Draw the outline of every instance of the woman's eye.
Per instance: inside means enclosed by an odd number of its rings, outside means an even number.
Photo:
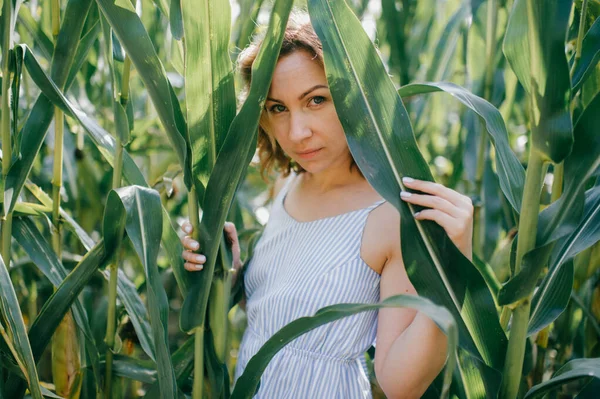
[[[321,96],[316,96],[312,98],[312,100],[313,102],[318,105],[324,102],[325,101],[325,97]]]
[[[280,104],[275,104],[269,108],[269,111],[273,113],[280,113],[284,111],[285,111],[286,107]]]

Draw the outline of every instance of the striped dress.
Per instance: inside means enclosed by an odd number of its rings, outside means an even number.
[[[293,177],[291,177],[274,200],[269,220],[246,267],[244,278],[248,324],[241,343],[234,379],[240,376],[249,360],[271,336],[288,323],[300,317],[313,315],[319,308],[339,303],[378,303],[380,298],[380,275],[368,266],[360,256],[361,239],[369,212],[386,201],[382,199],[368,207],[339,215],[302,223],[292,218],[282,206]],[[375,340],[377,325],[377,309],[353,315],[319,327],[295,339],[274,356],[262,376],[260,388],[254,398],[271,399],[290,398],[307,399],[319,398],[360,399],[373,397],[364,365],[364,354]]]

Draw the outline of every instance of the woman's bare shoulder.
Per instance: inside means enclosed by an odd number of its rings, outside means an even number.
[[[362,245],[363,253],[363,259],[367,260],[368,264],[381,274],[383,268],[388,259],[392,258],[399,246],[400,232],[400,217],[398,212],[393,205],[386,201],[372,211],[367,219]]]
[[[385,244],[386,252],[391,255],[399,251],[400,247],[400,215],[398,211],[391,203],[386,201],[381,207],[382,211],[379,216],[382,221],[382,225],[383,235],[382,239]]]

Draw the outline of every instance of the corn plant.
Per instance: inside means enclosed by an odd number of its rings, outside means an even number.
[[[420,297],[398,295],[375,304],[336,304],[288,324],[263,345],[232,388],[232,350],[241,331],[231,317],[238,315],[243,276],[232,286],[231,251],[222,233],[225,220],[233,220],[239,228],[247,264],[261,231],[251,198],[266,190],[253,163],[259,122],[293,0],[175,1],[43,0],[39,3],[4,0],[2,7],[2,261],[0,265],[0,397],[12,398],[60,395],[67,397],[252,397],[270,360],[290,341],[321,325],[363,311],[392,306],[411,307],[429,315],[449,339],[447,365],[426,392],[425,397],[507,398],[538,397],[559,388],[567,395],[594,393],[599,373],[599,191],[600,143],[594,129],[599,101],[600,7],[597,1],[356,0],[309,0],[304,3],[323,46],[326,76],[352,154],[368,182],[400,212],[402,249],[406,270]],[[473,263],[456,249],[439,225],[411,217],[419,209],[400,200],[403,175],[440,182],[473,195],[476,208]],[[252,85],[243,104],[236,104],[241,87],[235,76],[235,57],[249,42],[258,18],[265,21],[264,39],[253,67]],[[207,262],[201,273],[184,270],[176,221],[189,217]],[[376,17],[376,48],[360,21]],[[376,398],[378,389],[375,375],[371,377]],[[232,21],[232,5],[240,14]]]

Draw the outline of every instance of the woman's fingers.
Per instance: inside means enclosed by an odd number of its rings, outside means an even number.
[[[403,177],[403,182],[408,188],[441,197],[441,198],[445,199],[456,206],[467,211],[472,208],[472,200],[468,197],[457,192],[438,183],[428,181],[413,179],[409,177]]]
[[[450,238],[454,241],[462,236],[468,227],[466,224],[462,223],[461,219],[456,219],[445,213],[436,209],[425,209],[415,214],[415,219],[420,220],[430,220],[434,221],[442,227],[443,227],[446,232]]]
[[[185,249],[182,253],[182,256],[185,261],[184,268],[189,271],[197,271],[203,269],[203,265],[206,261],[206,256],[195,252],[193,252],[199,249],[199,243],[188,235],[181,238],[181,242]],[[240,260],[240,244],[235,225],[230,222],[225,222],[224,229],[231,244],[233,259],[233,265],[234,269],[238,269],[242,264]],[[193,229],[190,223],[187,221],[182,224],[181,228],[185,233],[190,234],[192,233]]]
[[[183,251],[182,255],[184,259],[185,260],[193,263],[202,264],[206,262],[206,257],[203,255],[188,251]]]
[[[182,244],[185,248],[192,251],[199,249],[199,243],[192,238],[188,236],[186,236],[181,239]]]
[[[401,193],[401,198],[405,201],[414,204],[419,205],[430,208],[437,209],[453,217],[457,218],[462,217],[466,217],[466,211],[456,206],[447,200],[441,197],[436,196],[416,194],[403,191]]]
[[[225,222],[224,229],[226,232],[231,245],[233,260],[233,268],[235,269],[239,268],[242,264],[241,265],[240,254],[241,252],[239,240],[236,227],[232,222]]]
[[[187,234],[191,234],[193,230],[193,228],[190,222],[188,221],[186,221],[182,224],[181,229]]]
[[[203,265],[189,262],[185,262],[184,264],[184,268],[188,271],[192,272],[194,271],[198,271],[203,269]]]

